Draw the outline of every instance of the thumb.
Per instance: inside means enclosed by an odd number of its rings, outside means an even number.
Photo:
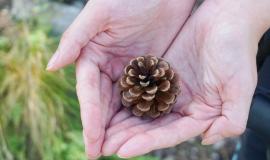
[[[85,7],[74,21],[70,26],[65,32],[62,37],[59,45],[57,50],[50,60],[48,64],[47,69],[49,71],[54,71],[74,62],[79,56],[82,48],[94,37],[95,37],[97,33],[101,31],[106,21],[105,21],[108,14],[106,13],[108,13],[105,6],[103,5],[95,4],[98,2],[94,1],[89,1]]]
[[[248,117],[249,110],[252,96],[249,96],[249,98],[243,98],[243,95],[241,99],[239,96],[239,100],[235,99],[232,101],[224,102],[222,106],[222,111],[220,116],[214,121],[210,127],[205,133],[203,136],[202,145],[207,145],[215,143],[220,140],[224,138],[237,136],[242,134],[245,130]]]
[[[223,100],[222,105],[222,109],[220,114],[215,120],[210,127],[203,136],[202,144],[206,145],[215,143],[220,140],[224,138],[237,136],[242,134],[245,130],[247,122],[251,103],[254,92],[257,82],[256,73],[256,69],[255,65],[250,65],[250,68],[247,67],[240,72],[231,77],[229,81],[227,81],[223,88],[222,92],[220,92],[220,96],[221,96]]]
[[[204,134],[202,142],[203,145],[208,145],[213,144],[225,138],[230,137],[237,136],[241,134],[245,131],[245,124],[239,126],[234,124],[228,119],[224,116],[222,116],[215,120],[207,132]]]

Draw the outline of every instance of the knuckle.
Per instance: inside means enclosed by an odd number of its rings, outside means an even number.
[[[93,129],[92,129],[85,127],[84,127],[83,131],[85,140],[87,143],[91,142],[89,143],[93,143],[99,140],[99,135],[94,132]]]
[[[233,128],[232,128],[229,130],[225,131],[225,135],[223,136],[227,137],[231,137],[238,136],[244,133],[245,132],[245,128],[244,127],[236,126],[234,124]],[[227,131],[227,135],[226,133]]]
[[[70,38],[68,37],[71,37],[70,31],[68,30],[67,30],[62,34],[61,41],[62,42],[63,42],[67,40],[68,39]]]
[[[70,42],[73,46],[71,47],[81,47],[83,44],[83,39],[86,39],[83,37],[78,38],[78,37],[79,36],[74,33],[73,32],[71,28],[70,28],[68,29],[63,33],[60,41],[61,43],[65,43]]]

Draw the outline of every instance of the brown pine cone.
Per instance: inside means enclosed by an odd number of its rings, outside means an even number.
[[[168,63],[163,59],[148,55],[149,56],[142,56],[132,59],[129,64],[125,67],[123,76],[121,77],[120,84],[122,98],[121,100],[123,105],[129,108],[135,116],[150,116],[148,117],[156,118],[163,114],[171,112],[172,106],[176,101],[176,97],[180,91],[180,89],[176,75]]]

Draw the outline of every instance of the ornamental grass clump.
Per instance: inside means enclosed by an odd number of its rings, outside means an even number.
[[[11,22],[8,28],[0,28],[0,120],[0,159],[12,160],[13,159],[31,160],[38,159],[59,159],[60,157],[56,158],[64,149],[59,146],[62,138],[64,139],[70,123],[68,115],[77,120],[76,122],[80,129],[79,112],[74,87],[74,74],[70,72],[70,69],[58,72],[55,74],[50,73],[45,70],[47,61],[56,47],[57,39],[52,38],[49,34],[47,26],[37,25],[38,21]],[[67,137],[66,143],[69,141]]]

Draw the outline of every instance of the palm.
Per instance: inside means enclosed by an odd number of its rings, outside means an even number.
[[[209,3],[200,8],[189,20],[185,25],[180,34],[165,56],[181,77],[181,87],[182,91],[175,106],[172,114],[160,118],[152,121],[144,120],[130,116],[127,111],[121,111],[114,117],[106,134],[106,140],[103,146],[103,153],[106,155],[117,153],[121,156],[126,157],[134,156],[146,153],[152,150],[176,145],[192,137],[203,134],[204,141],[208,144],[212,143],[222,138],[240,134],[244,130],[247,118],[248,110],[256,83],[256,78],[255,55],[257,42],[250,40],[246,31],[239,33],[242,29],[240,24],[228,29],[228,25],[232,26],[234,17],[230,13],[226,14],[220,14],[220,17],[215,17],[220,10],[212,8],[213,4]],[[207,14],[210,9],[214,12],[211,15]]]

